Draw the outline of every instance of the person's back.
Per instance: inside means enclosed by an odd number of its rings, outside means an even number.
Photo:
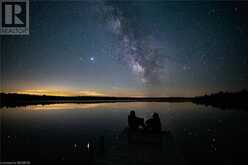
[[[128,123],[129,129],[133,130],[137,130],[138,128],[138,124],[136,120],[138,120],[136,118],[138,117],[135,116],[135,112],[133,111],[131,111],[129,116],[128,117]]]
[[[147,120],[146,123],[146,129],[147,131],[156,132],[160,132],[161,130],[161,124],[159,116],[157,113],[154,113],[153,116],[153,118]]]
[[[153,124],[152,128],[153,126],[153,131],[156,132],[160,132],[161,130],[161,124],[159,116],[157,113],[154,113],[153,116]]]
[[[161,125],[160,118],[158,116],[157,114],[157,116],[153,118],[152,124],[152,128],[153,132],[160,132],[161,130]]]
[[[129,129],[134,130],[138,130],[139,126],[145,127],[144,126],[144,119],[142,118],[136,117],[135,112],[133,111],[131,111],[129,116],[128,117],[128,123]]]

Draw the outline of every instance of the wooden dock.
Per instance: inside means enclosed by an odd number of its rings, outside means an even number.
[[[186,164],[180,150],[176,144],[173,135],[168,131],[164,131],[158,134],[148,134],[138,133],[131,137],[131,139],[126,128],[114,141],[112,145],[105,151],[103,156],[98,157],[97,155],[96,164],[107,165],[158,165],[162,164],[173,165],[177,165]]]

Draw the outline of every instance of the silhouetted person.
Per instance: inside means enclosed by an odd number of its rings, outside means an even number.
[[[161,130],[161,124],[160,119],[158,113],[153,113],[153,117],[152,118],[147,120],[146,123],[146,129],[147,131],[156,132],[160,132]]]
[[[139,126],[142,126],[143,128],[145,127],[144,123],[144,119],[142,118],[136,117],[135,112],[136,111],[130,111],[130,113],[128,117],[128,123],[129,129],[133,131],[138,130]]]

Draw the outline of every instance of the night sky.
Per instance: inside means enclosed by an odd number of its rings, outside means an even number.
[[[192,96],[224,90],[233,91],[240,90],[248,87],[248,2],[241,2],[237,3],[227,2],[151,2],[147,1],[111,2],[104,1],[92,2],[63,2],[34,2],[30,4],[30,35],[24,36],[1,36],[1,86],[3,92],[14,92],[36,94],[67,95],[150,96]]]

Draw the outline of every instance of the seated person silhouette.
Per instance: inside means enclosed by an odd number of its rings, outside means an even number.
[[[143,128],[145,127],[144,123],[144,119],[142,118],[136,117],[135,112],[136,111],[130,111],[130,113],[128,117],[128,125],[130,130],[134,131],[138,130],[139,126],[142,126]]]
[[[152,118],[147,120],[146,122],[146,126],[145,130],[149,132],[155,132],[153,133],[161,132],[161,124],[160,119],[158,113],[153,113],[153,117]]]

